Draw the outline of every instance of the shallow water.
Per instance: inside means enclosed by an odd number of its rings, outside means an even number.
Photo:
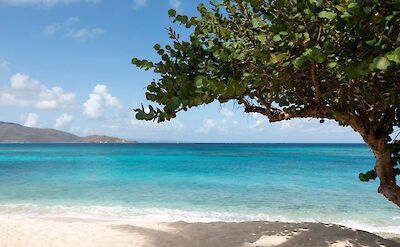
[[[246,220],[319,221],[329,223],[338,223],[365,230],[400,233],[400,210],[377,193],[377,182],[363,183],[358,180],[358,174],[372,168],[374,163],[373,155],[365,145],[351,144],[128,144],[100,144],[0,144],[0,213],[43,215],[127,218],[142,217],[152,217],[164,220],[206,221],[223,220],[227,221]]]

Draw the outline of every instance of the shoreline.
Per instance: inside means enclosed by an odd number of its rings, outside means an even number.
[[[283,246],[321,246],[334,247],[357,246],[381,246],[394,247],[400,245],[400,234],[386,233],[372,233],[352,229],[339,225],[307,222],[295,223],[260,221],[228,222],[189,223],[181,221],[175,222],[164,222],[146,219],[126,220],[89,219],[70,217],[35,217],[11,215],[0,215],[0,247],[6,246],[21,247],[26,246],[37,247],[44,246],[65,247],[70,246],[85,247],[118,246],[169,247],[190,247],[213,246],[224,247]]]
[[[0,204],[0,217],[5,215],[10,216],[20,216],[32,218],[68,218],[85,220],[90,221],[130,221],[134,222],[143,220],[148,221],[165,222],[169,223],[179,221],[194,223],[226,222],[233,223],[260,221],[275,222],[302,223],[306,222],[311,223],[334,224],[373,233],[379,233],[400,235],[400,225],[394,224],[399,222],[394,222],[383,225],[382,222],[369,222],[357,220],[359,216],[350,217],[346,219],[342,219],[336,218],[334,221],[332,217],[316,217],[310,215],[306,217],[293,217],[289,214],[285,215],[279,215],[256,213],[221,211],[208,211],[188,210],[165,208],[141,208],[121,206],[106,206],[94,205],[90,206],[84,205],[77,206],[55,205],[19,204]]]

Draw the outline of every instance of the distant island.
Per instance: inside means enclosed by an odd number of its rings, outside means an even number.
[[[84,137],[80,137],[76,135],[66,132],[53,129],[45,128],[33,128],[20,125],[20,124],[4,122],[0,122],[0,143],[135,143],[135,141],[131,141],[118,138],[101,135],[93,135]]]

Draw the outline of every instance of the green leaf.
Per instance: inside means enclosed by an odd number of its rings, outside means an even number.
[[[347,13],[347,11],[343,13],[340,17],[345,20],[347,20],[353,17],[352,16],[348,11]]]
[[[320,53],[315,54],[313,57],[314,60],[318,63],[323,63],[325,60],[325,58],[322,53],[318,52]]]
[[[169,58],[167,54],[163,54],[165,55],[162,55],[162,60],[167,61],[169,60]]]
[[[168,15],[171,17],[175,17],[176,15],[176,10],[172,9],[171,8],[168,12]]]
[[[317,7],[321,7],[323,3],[323,0],[309,0],[310,3],[316,5]]]
[[[390,16],[386,16],[385,19],[387,21],[391,21],[394,17],[394,15],[388,15]]]
[[[306,50],[303,54],[304,56],[317,62],[318,63],[322,63],[326,60],[325,59],[324,55],[323,55],[320,47],[319,46],[315,46],[315,47],[310,48]]]
[[[182,23],[182,24],[186,24],[188,21],[188,17],[184,15],[178,15],[176,18],[176,20]]]
[[[303,56],[297,58],[291,63],[298,69],[304,68],[303,67],[306,62],[306,58]]]
[[[196,88],[200,89],[201,88],[204,86],[203,81],[204,77],[202,76],[197,76],[194,80],[194,81]]]
[[[158,44],[155,44],[154,47],[155,50],[160,50],[161,48],[162,47]]]
[[[286,55],[287,54],[282,53],[279,53],[275,54],[270,54],[270,63],[274,64],[280,62],[284,59],[285,59]]]
[[[201,3],[197,6],[197,10],[201,13],[205,13],[207,10],[204,4],[202,3]]]
[[[346,8],[341,5],[337,5],[335,6],[336,8],[337,9],[342,12],[345,12]]]
[[[367,182],[371,180],[375,180],[377,178],[377,174],[375,170],[371,170],[365,173],[360,173],[359,176],[360,181],[365,182]]]
[[[377,41],[375,37],[374,39],[366,41],[365,43],[371,46],[375,46],[375,45]]]
[[[335,62],[330,62],[328,65],[329,68],[333,68],[337,66],[337,63]]]
[[[132,58],[131,63],[135,65],[138,63],[139,59],[135,58]]]
[[[365,14],[369,14],[371,12],[372,8],[368,6],[365,6],[363,9],[363,10]]]
[[[257,35],[256,38],[258,40],[262,43],[265,44],[267,40],[267,36],[264,34],[259,34],[261,35]]]
[[[225,28],[223,29],[222,30],[221,28],[220,33],[222,37],[226,37],[229,32],[229,30]]]
[[[149,106],[149,113],[146,113],[144,108],[142,105],[142,109],[138,109],[134,110],[138,113],[136,113],[136,118],[139,120],[144,120],[149,121],[154,119],[156,115],[156,114],[152,106]]]
[[[397,49],[387,54],[386,57],[387,59],[394,62],[398,64],[400,63],[400,47],[397,48]]]
[[[375,64],[377,69],[382,70],[386,70],[390,65],[390,64],[389,60],[385,57],[380,57],[376,60]]]
[[[331,20],[335,19],[336,17],[336,13],[332,12],[324,11],[322,11],[317,15],[321,18],[325,18]]]
[[[348,9],[352,10],[360,8],[359,7],[359,6],[356,2],[352,2],[354,3],[350,3],[348,6]]]
[[[309,40],[310,42],[310,36],[308,32],[305,32],[304,35],[304,41],[306,44]]]
[[[273,36],[273,41],[277,42],[282,40],[281,36],[278,34],[277,34]]]
[[[303,32],[305,30],[305,26],[303,25],[298,25],[297,28],[298,33],[299,32]]]

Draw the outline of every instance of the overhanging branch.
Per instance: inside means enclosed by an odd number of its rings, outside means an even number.
[[[270,107],[262,107],[253,105],[246,101],[244,101],[245,109],[246,112],[252,112],[259,113],[263,115],[267,116],[270,122],[276,122],[298,118],[321,118],[334,120],[342,122],[351,126],[355,130],[359,132],[363,132],[363,126],[361,122],[357,118],[353,116],[349,113],[340,112],[335,109],[327,107],[315,107],[305,108],[298,110],[289,112],[269,106]]]

